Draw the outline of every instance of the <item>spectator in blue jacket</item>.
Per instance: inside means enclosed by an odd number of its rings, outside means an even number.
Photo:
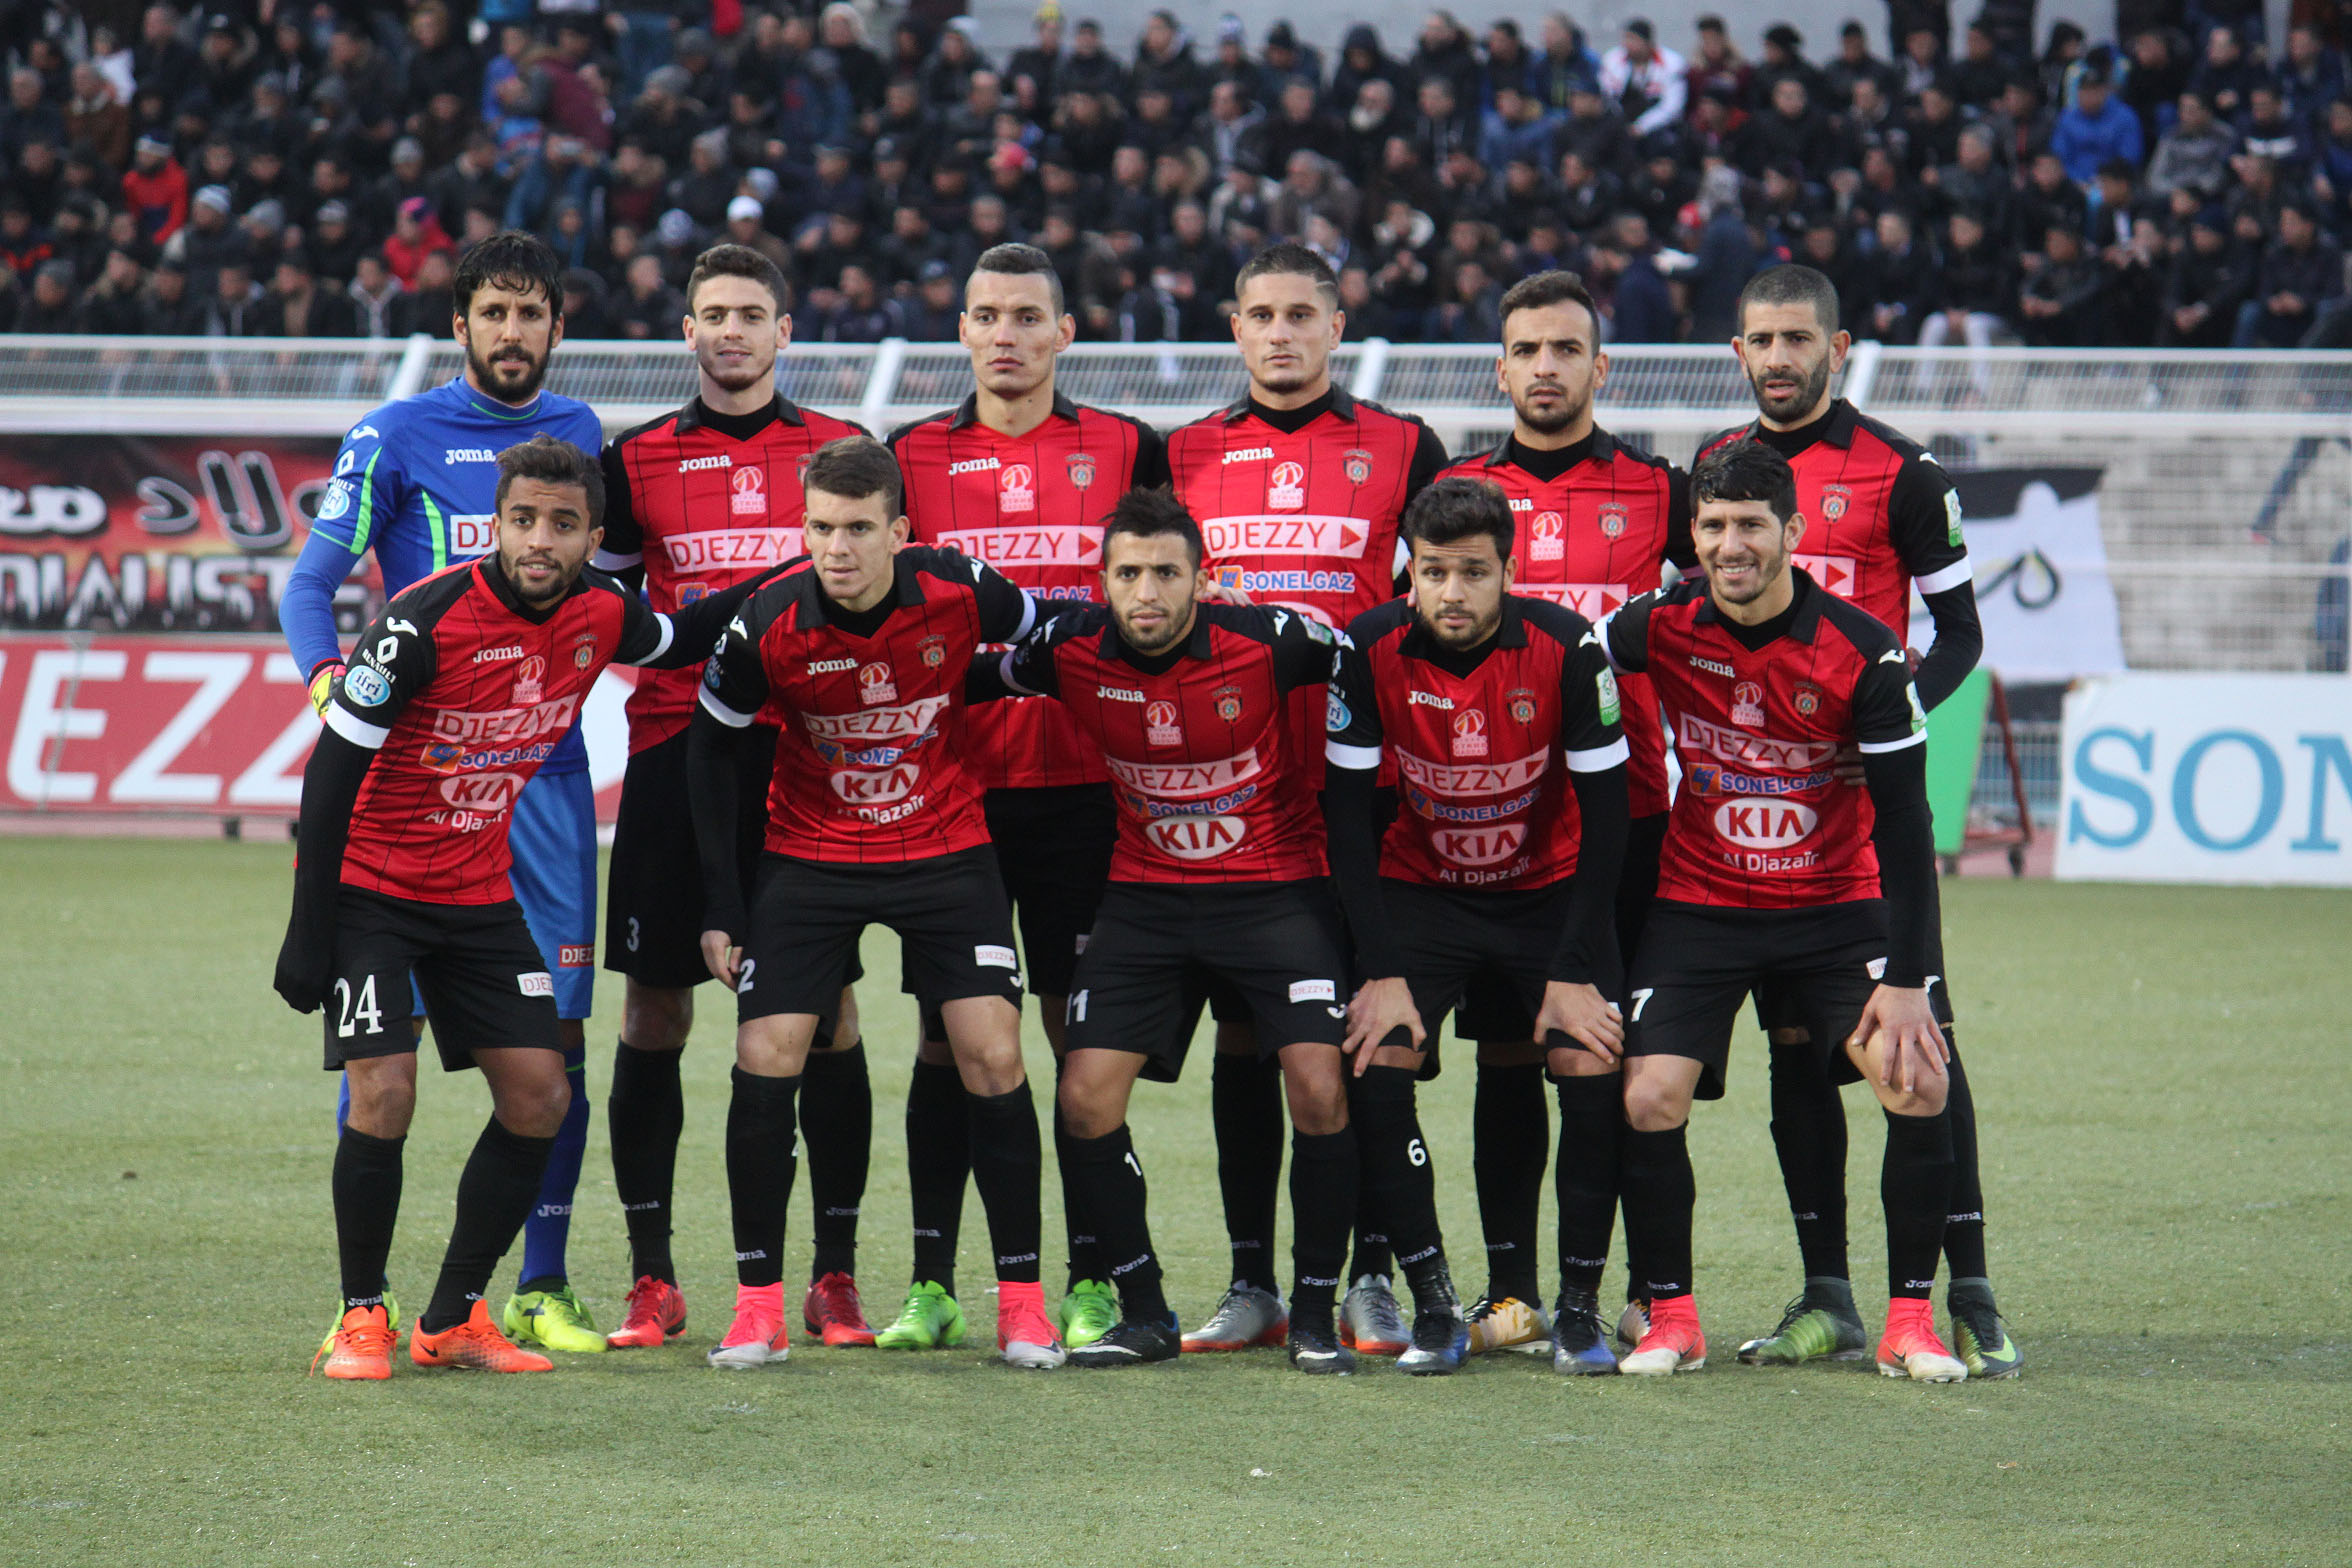
[[[2102,73],[2085,74],[2077,86],[2075,103],[2056,118],[2051,143],[2071,177],[2079,185],[2089,188],[2101,165],[2112,159],[2127,160],[2136,167],[2143,159],[2143,141],[2138,117],[2114,99],[2111,79]]]

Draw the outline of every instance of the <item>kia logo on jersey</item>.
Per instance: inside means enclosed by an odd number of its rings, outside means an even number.
[[[1741,681],[1735,685],[1733,692],[1732,723],[1740,727],[1760,730],[1765,723],[1763,687],[1752,681]]]
[[[1183,744],[1178,709],[1174,703],[1164,700],[1156,700],[1147,704],[1145,711],[1147,744],[1156,747],[1173,747]]]
[[[1557,511],[1546,511],[1537,514],[1530,523],[1531,541],[1531,559],[1557,561],[1563,558],[1564,517]]]
[[[1828,484],[1823,487],[1821,505],[1822,514],[1827,521],[1835,523],[1845,515],[1851,503],[1852,495],[1850,487],[1842,484]]]
[[[999,473],[999,508],[1002,513],[1030,513],[1036,510],[1036,496],[1033,469],[1026,463],[1011,463],[1002,467]]]
[[[1629,521],[1629,509],[1622,503],[1611,502],[1602,504],[1599,509],[1599,524],[1604,535],[1613,540],[1623,536]]]
[[[546,672],[546,663],[543,657],[534,654],[525,658],[517,665],[509,700],[510,707],[526,707],[536,705],[544,701],[544,683]]]
[[[1267,504],[1270,510],[1303,510],[1305,505],[1305,470],[1303,465],[1294,461],[1285,461],[1275,465],[1270,474]]]
[[[1725,839],[1744,848],[1763,850],[1786,848],[1812,835],[1819,821],[1816,811],[1800,802],[1755,802],[1734,800],[1718,805],[1711,816],[1716,831]]]
[[[1351,484],[1361,486],[1368,482],[1372,471],[1372,453],[1363,449],[1352,449],[1343,454],[1344,470]]]
[[[1488,755],[1488,741],[1484,713],[1477,709],[1467,709],[1456,714],[1452,722],[1451,754],[1457,758],[1478,758]]]
[[[890,667],[886,662],[860,665],[857,674],[860,702],[869,706],[897,701],[897,690]]]
[[[730,480],[732,493],[730,505],[732,514],[766,516],[768,509],[763,468],[755,466],[733,469]]]
[[[1091,486],[1095,476],[1095,461],[1091,454],[1080,452],[1067,457],[1067,469],[1070,482],[1076,489],[1083,490]]]

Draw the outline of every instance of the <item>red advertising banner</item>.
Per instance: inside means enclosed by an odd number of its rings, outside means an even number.
[[[249,635],[95,636],[85,633],[0,634],[0,737],[5,739],[5,772],[0,774],[0,812],[68,815],[118,814],[293,815],[299,806],[301,773],[318,730],[300,675],[280,638]],[[625,706],[632,671],[607,672],[582,710],[602,823],[613,821],[627,752]]]
[[[0,629],[262,633],[278,631],[278,600],[330,475],[338,443],[330,438],[264,436],[172,438],[78,435],[0,439]],[[373,557],[336,596],[337,626],[347,635],[359,629],[382,601]]]

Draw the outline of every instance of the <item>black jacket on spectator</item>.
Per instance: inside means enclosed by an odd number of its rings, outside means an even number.
[[[2253,290],[2256,260],[2234,241],[2208,255],[2199,253],[2193,242],[2184,244],[2171,263],[2163,300],[2164,319],[2158,341],[2164,346],[2225,348],[2230,343],[2238,310]],[[2176,310],[2201,304],[2207,307],[2206,315],[2194,327],[2184,331],[2173,322]]]

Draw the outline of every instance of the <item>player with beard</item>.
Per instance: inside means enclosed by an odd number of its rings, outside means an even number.
[[[1502,297],[1497,382],[1513,408],[1513,428],[1502,444],[1445,471],[1502,488],[1514,523],[1512,594],[1546,600],[1595,622],[1627,600],[1660,585],[1665,565],[1692,566],[1687,475],[1662,460],[1636,453],[1597,425],[1592,406],[1610,371],[1591,295],[1575,274],[1555,271],[1525,277]],[[1615,1073],[1592,1052],[1545,1052],[1510,988],[1473,981],[1457,1015],[1457,1032],[1477,1042],[1473,1166],[1489,1265],[1489,1286],[1470,1314],[1473,1353],[1544,1341],[1547,1332],[1535,1259],[1539,1200],[1550,1132],[1541,1094],[1548,1059],[1563,1122],[1555,1178],[1564,1242],[1573,1232],[1578,1250],[1563,1254],[1564,1296],[1579,1320],[1558,1330],[1580,1337],[1610,1242],[1620,1104]],[[1629,674],[1621,683],[1630,819],[1614,918],[1620,953],[1630,962],[1654,887],[1670,801],[1663,731],[1647,677]]]
[[[958,332],[972,363],[975,390],[961,405],[903,426],[889,438],[905,476],[911,539],[983,559],[1044,603],[1085,603],[1098,597],[1101,522],[1124,493],[1167,484],[1166,444],[1149,425],[1071,401],[1056,388],[1055,364],[1076,333],[1049,256],[1032,246],[1006,243],[982,252],[967,282]],[[1057,1064],[1065,1051],[1065,1007],[1072,973],[1101,896],[1116,835],[1116,814],[1102,757],[1057,704],[1016,698],[974,708],[966,728],[966,763],[982,788],[991,841],[1018,919],[1024,968]],[[914,1233],[913,1281],[900,1316],[879,1337],[885,1347],[923,1348],[943,1343],[943,1325],[957,1317],[953,1268],[969,1158],[964,1094],[934,1008],[926,1007],[906,1122]],[[1068,1282],[1056,1319],[1070,1349],[1092,1343],[1117,1320],[1117,1302],[1090,1235],[1068,1234]],[[1056,1112],[1056,1152],[1067,1147],[1067,1131]],[[1064,1163],[1065,1214],[1076,1215]]]
[[[1175,496],[1199,522],[1214,583],[1254,601],[1297,610],[1335,629],[1397,595],[1404,557],[1396,526],[1406,506],[1447,464],[1443,443],[1421,421],[1354,398],[1333,382],[1332,358],[1347,325],[1332,270],[1313,250],[1288,241],[1266,247],[1239,272],[1232,329],[1249,385],[1243,398],[1169,436],[1169,459]],[[1211,1099],[1233,1268],[1232,1287],[1209,1319],[1184,1339],[1188,1351],[1225,1351],[1282,1340],[1282,1304],[1273,1280],[1273,1231],[1282,1157],[1281,1101],[1273,1074],[1232,997],[1214,996],[1219,1029]],[[1377,1216],[1365,1216],[1340,1327],[1356,1349],[1399,1355],[1411,1341],[1390,1286],[1394,1258]],[[1305,762],[1318,785],[1323,761],[1317,753]],[[1302,734],[1315,716],[1301,711]]]
[[[333,1190],[341,1279],[338,1320],[314,1360],[331,1379],[387,1379],[401,1323],[384,1277],[403,1184],[404,1144],[415,1106],[418,1038],[410,1002],[412,979],[431,1007],[435,1041],[445,1070],[480,1068],[494,1105],[458,1185],[455,1223],[430,1303],[410,1331],[415,1365],[519,1373],[553,1367],[492,1325],[482,1293],[530,1208],[575,1089],[564,1065],[553,981],[512,892],[512,814],[549,749],[538,742],[565,733],[603,668],[614,662],[674,668],[696,664],[750,585],[667,617],[589,564],[605,502],[597,462],[580,448],[544,435],[507,449],[495,467],[492,553],[398,592],[360,636],[351,665],[330,681],[324,727],[305,770],[294,903],[272,984],[297,1012],[324,1009],[325,1066],[345,1073],[353,1094],[334,1160]]]
[[[801,471],[818,448],[861,427],[790,403],[776,391],[777,357],[791,342],[786,283],[771,260],[746,246],[720,245],[702,253],[688,281],[683,334],[697,361],[698,393],[686,406],[621,434],[603,452],[609,507],[596,565],[643,589],[652,608],[672,612],[803,554]],[[695,703],[695,672],[642,676],[629,699],[630,747],[611,859],[604,965],[625,975],[625,1001],[608,1109],[614,1176],[633,1255],[625,1321],[608,1339],[614,1347],[658,1345],[683,1330],[686,1314],[670,1249],[676,1155],[684,1114],[679,1057],[694,1021],[694,986],[710,978],[700,951],[704,904],[686,776],[687,724]],[[810,1174],[814,1253],[801,1313],[808,1330],[832,1345],[872,1344],[855,1283],[855,1244],[871,1143],[872,1101],[851,991],[843,989],[838,1024],[820,1030],[807,1056],[800,1102]],[[774,752],[772,724],[765,748],[749,746],[741,799],[756,814]],[[747,851],[740,875],[747,891],[758,862]],[[757,815],[738,840],[756,846]]]
[[[1292,1365],[1307,1373],[1347,1373],[1354,1362],[1335,1325],[1335,1299],[1357,1201],[1358,1153],[1344,1078],[1346,942],[1306,760],[1322,744],[1327,705],[1316,702],[1314,728],[1301,731],[1299,694],[1327,688],[1340,635],[1292,610],[1206,602],[1199,526],[1166,491],[1130,491],[1114,509],[1102,536],[1104,605],[1067,610],[1003,657],[996,676],[1011,694],[1056,698],[1106,759],[1121,817],[1108,887],[1073,981],[1061,1098],[1081,1223],[1096,1239],[1121,1299],[1122,1319],[1096,1342],[1070,1353],[1075,1365],[1114,1366],[1172,1359],[1181,1349],[1150,1240],[1143,1173],[1125,1119],[1135,1079],[1176,1080],[1208,985],[1236,998],[1282,1078],[1295,1131],[1291,1179],[1295,1279],[1285,1336]]]
[[[1932,712],[1972,670],[1983,648],[1958,497],[1948,476],[1925,449],[1833,394],[1850,345],[1833,284],[1812,268],[1787,264],[1760,273],[1743,289],[1735,350],[1757,398],[1758,420],[1701,444],[1701,456],[1744,437],[1759,440],[1789,459],[1807,527],[1798,563],[1820,587],[1874,616],[1907,644],[1914,587],[1928,607],[1933,631],[1925,656],[1912,655],[1921,702]],[[1845,1214],[1846,1119],[1837,1087],[1817,1070],[1821,1055],[1768,979],[1757,991],[1757,1016],[1771,1038],[1772,1133],[1797,1229],[1805,1283],[1773,1332],[1742,1345],[1742,1360],[1781,1364],[1861,1354],[1866,1340],[1848,1280]],[[1945,1244],[1952,1341],[1976,1377],[2003,1377],[2017,1373],[2023,1360],[1998,1311],[1989,1277],[1975,1111],[1970,1086],[1955,1045],[1949,1091],[1956,1166]]]
[[[358,599],[344,584],[372,549],[388,596],[454,563],[485,554],[495,543],[497,458],[508,447],[544,433],[593,452],[602,444],[602,427],[587,405],[542,389],[552,354],[563,340],[561,266],[546,244],[528,233],[507,230],[470,248],[458,265],[453,291],[453,334],[466,353],[463,373],[441,387],[374,409],[345,435],[330,483],[285,588],[280,615],[297,667],[307,672],[312,703],[322,714],[342,662],[334,605]],[[512,816],[513,887],[552,980],[571,1086],[570,1108],[546,1165],[545,1185],[525,1227],[520,1285],[500,1314],[509,1335],[565,1352],[600,1352],[607,1344],[568,1281],[566,1254],[571,1211],[588,1132],[584,1024],[591,1011],[595,955],[596,855],[594,803],[585,745],[575,726],[535,740],[508,760],[537,767]]]
[[[1620,970],[1611,926],[1627,813],[1619,691],[1590,623],[1572,609],[1515,593],[1514,521],[1504,492],[1482,478],[1443,478],[1408,506],[1402,525],[1411,551],[1410,597],[1372,610],[1352,624],[1331,695],[1328,784],[1332,865],[1366,979],[1352,1002],[1350,1043],[1357,1053],[1355,1125],[1401,1263],[1418,1297],[1413,1348],[1398,1363],[1406,1370],[1447,1370],[1467,1351],[1471,1331],[1447,1314],[1451,1343],[1437,1340],[1424,1273],[1443,1269],[1430,1160],[1382,1161],[1382,1142],[1402,1137],[1421,1149],[1413,1096],[1423,1040],[1476,980],[1498,988],[1535,1023],[1567,1115],[1559,1175],[1561,1286],[1554,1365],[1568,1373],[1615,1372],[1596,1300],[1615,1204]],[[1403,800],[1384,841],[1374,831],[1375,780],[1384,764],[1394,766]],[[1594,1100],[1614,1114],[1582,1127],[1577,1113]]]

